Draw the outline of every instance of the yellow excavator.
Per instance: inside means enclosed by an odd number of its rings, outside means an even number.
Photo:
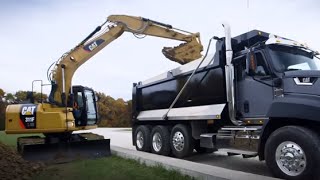
[[[72,86],[72,78],[76,70],[84,63],[98,52],[120,36],[125,32],[130,32],[139,37],[139,35],[147,35],[176,40],[184,42],[176,47],[164,47],[162,51],[165,57],[180,64],[184,64],[201,57],[202,46],[199,33],[192,33],[182,30],[174,28],[170,25],[148,19],[141,17],[122,15],[110,15],[103,24],[99,26],[75,47],[66,53],[49,67],[48,72],[48,78],[51,84],[51,91],[47,102],[34,103],[32,92],[28,103],[9,105],[6,110],[5,131],[8,134],[17,134],[40,133],[44,136],[37,136],[21,137],[17,139],[17,148],[24,158],[28,160],[57,161],[67,161],[82,157],[93,157],[106,156],[110,154],[110,140],[94,134],[80,133],[72,133],[79,130],[85,130],[97,128],[98,121],[97,100],[94,90],[90,88],[82,86]]]

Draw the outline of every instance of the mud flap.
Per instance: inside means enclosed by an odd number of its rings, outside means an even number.
[[[20,149],[20,153],[25,160],[34,161],[40,161],[46,163],[64,163],[80,159],[97,158],[109,156],[111,155],[110,148],[110,139],[101,139],[97,140],[87,140],[72,142],[65,142],[46,144],[37,144],[23,145]]]

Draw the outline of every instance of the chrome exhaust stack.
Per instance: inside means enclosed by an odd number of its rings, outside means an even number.
[[[235,114],[236,114],[235,107],[235,101],[234,82],[234,67],[232,63],[233,53],[231,41],[231,32],[229,24],[225,23],[223,23],[222,26],[224,27],[225,33],[225,38],[226,58],[225,73],[226,81],[226,91],[228,106],[229,113],[229,117],[233,124],[238,126],[241,125],[242,125],[242,121],[236,119]]]

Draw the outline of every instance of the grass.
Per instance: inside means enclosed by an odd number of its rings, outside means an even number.
[[[169,179],[180,180],[185,180],[192,179],[191,177],[182,175],[176,171],[169,171],[160,166],[156,167],[149,167],[134,160],[130,160],[121,158],[116,156],[110,156],[112,157],[103,158],[92,160],[88,160],[78,161],[70,163],[51,166],[44,171],[33,178],[33,180],[55,180],[68,179],[81,180],[100,179],[125,180],[129,179],[136,180],[134,179],[145,180],[165,180]]]
[[[141,180],[165,180],[169,179],[180,180],[188,180],[193,178],[183,175],[177,171],[167,170],[160,166],[149,167],[134,160],[125,159],[120,157],[114,156],[109,157],[96,159],[81,160],[63,164],[59,164],[47,166],[45,170],[38,174],[33,177],[33,180],[61,180],[65,179],[76,180],[90,180],[100,179],[121,180],[134,179]],[[0,131],[0,141],[3,143],[13,147],[16,146],[16,139],[22,135],[5,135],[5,133]],[[29,135],[23,135],[24,136],[31,136]]]
[[[5,134],[5,132],[4,131],[0,131],[0,142],[1,142],[12,147],[15,147],[16,145],[17,139],[18,137],[29,136],[43,136],[40,134]]]

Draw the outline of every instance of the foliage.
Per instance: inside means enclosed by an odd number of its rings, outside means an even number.
[[[7,104],[8,103],[4,100],[6,99],[5,96],[5,92],[4,90],[0,88],[0,131],[5,129],[5,112]]]
[[[5,101],[0,101],[0,131],[5,129],[5,112],[7,104]]]
[[[7,93],[5,97],[5,100],[10,102],[14,102],[15,98],[13,94],[11,93]]]
[[[131,104],[132,106],[131,100],[126,102],[121,98],[120,98],[116,100],[110,96],[105,95],[105,94],[100,92],[96,92],[96,93],[98,97],[98,109],[100,120],[101,120],[99,124],[100,127],[129,127],[131,123]]]
[[[28,93],[29,93],[28,91],[24,91],[20,90],[21,91],[18,91],[15,93],[16,101],[17,102],[19,103],[27,101]],[[33,95],[35,102],[39,102],[46,101],[46,99],[49,97],[45,94],[42,94],[38,92],[34,92]]]
[[[4,90],[0,88],[0,98],[3,98],[5,94]]]

